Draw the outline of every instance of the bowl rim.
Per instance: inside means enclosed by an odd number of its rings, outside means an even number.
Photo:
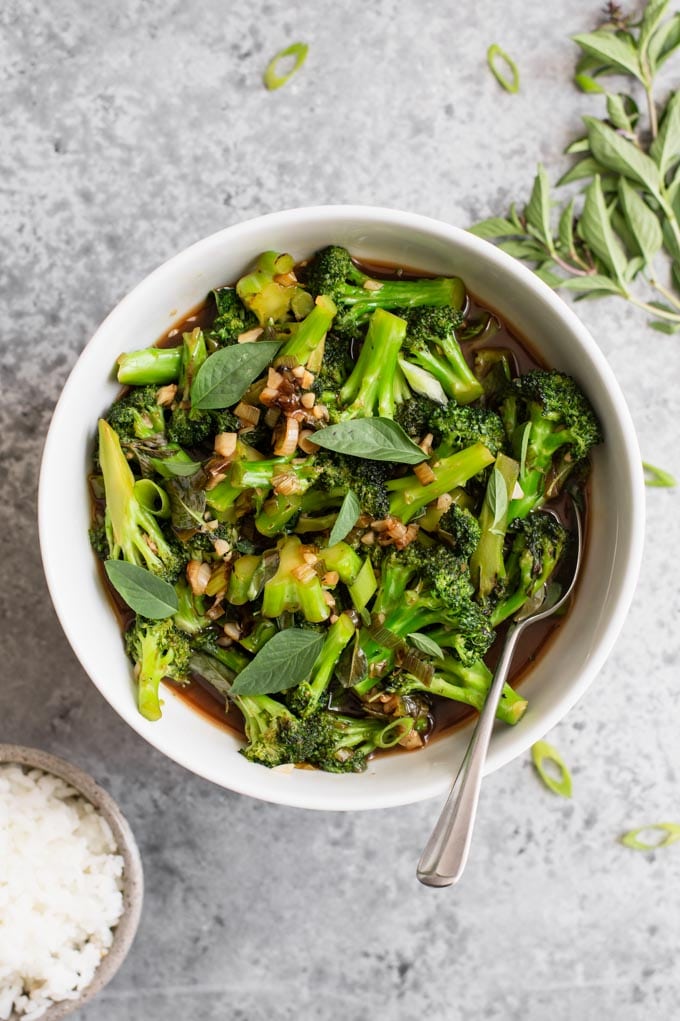
[[[51,450],[61,420],[70,401],[76,369],[112,318],[122,315],[138,298],[140,291],[149,289],[169,272],[191,262],[197,254],[219,248],[255,227],[276,230],[313,224],[361,221],[365,228],[390,226],[405,231],[420,232],[470,251],[503,274],[504,278],[533,293],[584,349],[613,401],[630,472],[630,537],[620,585],[610,597],[608,621],[578,679],[563,692],[557,704],[513,732],[517,740],[500,748],[492,743],[485,765],[485,775],[497,770],[523,753],[562,719],[590,686],[609,654],[620,631],[632,601],[640,569],[644,540],[645,494],[640,452],[632,418],[618,381],[593,336],[563,299],[528,268],[489,242],[441,220],[388,207],[354,204],[297,207],[253,217],[226,227],[192,243],[155,268],[121,299],[98,327],[76,361],[56,403],[43,448],[38,491],[38,524],[43,568],[54,608],[62,627],[80,663],[106,699],[106,691],[89,672],[79,646],[78,632],[60,604],[58,579],[52,569],[48,540],[49,513],[46,480]],[[321,810],[355,810],[392,807],[444,794],[445,786],[424,780],[420,792],[381,794],[358,805],[352,793],[340,793],[329,806],[327,796],[294,795],[282,785],[243,782],[196,767],[182,748],[168,747],[162,738],[140,732],[132,717],[122,717],[150,743],[186,769],[225,788],[270,802]]]
[[[138,846],[132,830],[117,802],[84,770],[62,758],[37,748],[3,743],[0,747],[0,765],[17,765],[55,775],[73,787],[84,800],[88,801],[110,826],[116,846],[116,853],[123,856],[123,910],[119,921],[113,929],[113,942],[108,952],[97,967],[90,982],[75,999],[56,1001],[40,1016],[46,1021],[57,1021],[83,1006],[103,989],[112,979],[123,963],[134,941],[140,920],[144,893],[143,866]],[[12,1012],[8,1021],[20,1021],[25,1015]]]

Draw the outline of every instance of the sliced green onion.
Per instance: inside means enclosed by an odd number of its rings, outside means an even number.
[[[674,488],[677,484],[676,478],[663,469],[652,465],[643,461],[643,467],[645,475],[645,484],[650,487]]]
[[[411,730],[414,722],[412,717],[400,717],[385,727],[376,739],[376,743],[378,747],[385,749],[393,747],[401,741]]]
[[[570,798],[572,794],[572,782],[569,770],[559,753],[554,747],[544,741],[539,741],[534,744],[531,749],[532,760],[537,773],[548,788],[555,793],[564,797]],[[560,774],[557,778],[549,773],[545,767],[548,762],[556,767]]]
[[[619,839],[622,844],[634,850],[647,851],[653,851],[667,847],[680,840],[680,824],[663,822],[648,825],[630,831],[622,835]],[[650,843],[639,839],[640,834],[650,834],[655,833],[659,836],[664,833],[666,835]]]
[[[165,490],[151,479],[146,478],[138,480],[134,483],[134,494],[141,505],[148,511],[157,517],[165,518],[170,515],[170,507],[168,495]]]
[[[271,91],[275,90],[285,85],[288,81],[299,69],[306,59],[308,51],[308,45],[303,43],[294,43],[277,53],[268,64],[263,75],[263,81],[266,88]],[[294,62],[289,71],[285,74],[281,75],[276,72],[279,61],[293,58]]]
[[[492,44],[487,51],[487,61],[489,68],[496,79],[503,88],[510,93],[516,93],[519,91],[520,81],[518,67],[512,58],[496,44]],[[511,74],[510,78],[504,77],[502,72],[495,63],[497,59],[503,61],[507,66]]]

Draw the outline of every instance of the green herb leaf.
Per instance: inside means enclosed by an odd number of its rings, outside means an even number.
[[[403,464],[417,464],[425,460],[426,456],[397,423],[387,418],[374,417],[353,419],[316,431],[313,438],[314,443],[326,449],[352,456],[365,458],[371,460],[385,460]]]
[[[415,633],[409,633],[407,637],[415,648],[426,655],[436,659],[444,659],[444,653],[440,646],[431,638],[427,635],[422,633],[417,632]]]
[[[275,634],[260,650],[249,664],[236,676],[231,689],[233,694],[244,695],[261,695],[279,692],[300,684],[308,677],[323,646],[325,636],[314,631],[296,628],[288,628]]]
[[[670,846],[680,840],[680,824],[662,822],[647,825],[630,831],[624,834],[619,838],[621,843],[631,849],[643,851],[655,851]],[[638,839],[642,833],[650,836],[654,833],[659,838],[650,842]]]
[[[572,797],[572,782],[569,770],[559,753],[554,747],[544,741],[538,741],[531,748],[532,761],[537,772],[544,784],[554,793],[567,798]],[[552,764],[558,770],[559,774],[557,778],[546,771],[546,763]]]
[[[600,178],[598,174],[586,190],[584,206],[578,225],[579,235],[589,248],[605,265],[612,272],[622,289],[627,260],[622,247],[611,226],[609,215],[602,190]]]
[[[572,36],[573,41],[577,43],[585,53],[595,58],[606,66],[631,74],[639,80],[643,79],[635,46],[630,37],[616,35],[603,29],[594,32]]]
[[[132,610],[141,615],[150,619],[165,619],[178,611],[178,600],[174,587],[145,569],[126,561],[109,559],[103,563],[108,579],[114,588]]]
[[[629,104],[633,102],[628,96],[621,94],[608,94],[606,99],[608,117],[614,127],[622,131],[632,133],[634,130],[634,126],[629,115]]]
[[[526,468],[526,461],[530,436],[532,429],[532,424],[529,420],[525,426],[522,434],[520,458],[519,477],[520,481],[524,477]]]
[[[617,294],[625,297],[625,289],[613,280],[600,274],[582,276],[568,278],[562,281],[560,286],[565,289],[571,291],[579,291],[585,293],[595,292]]]
[[[647,324],[653,329],[664,334],[671,335],[680,332],[680,323],[675,323],[664,320],[652,320]]]
[[[344,498],[335,521],[328,540],[328,545],[332,546],[343,540],[352,529],[356,523],[361,513],[361,506],[355,494],[350,489],[346,494]]]
[[[586,152],[589,152],[589,143],[587,137],[583,137],[572,142],[564,149],[564,153],[568,155],[579,154]]]
[[[273,91],[285,85],[294,74],[301,68],[308,54],[309,45],[302,43],[294,43],[278,52],[269,62],[263,75],[263,83],[268,90]],[[288,61],[292,58],[294,62],[288,71],[283,74],[278,73],[278,66],[280,61]]]
[[[575,198],[572,198],[560,215],[558,234],[561,246],[565,253],[573,256],[575,252],[573,227],[574,219],[574,214]]]
[[[495,535],[504,535],[508,508],[508,495],[507,486],[504,476],[498,468],[494,467],[493,471],[488,483],[486,496],[493,519],[489,532]]]
[[[604,175],[608,171],[590,155],[582,159],[575,163],[557,182],[558,187],[580,180],[591,178],[597,174]]]
[[[646,264],[651,265],[655,256],[663,245],[663,237],[658,218],[626,178],[622,177],[619,181],[619,199],[626,220]]]
[[[664,62],[680,45],[680,13],[676,13],[669,20],[659,27],[650,40],[648,47],[648,60],[653,71],[657,70]]]
[[[179,532],[196,530],[204,525],[204,514],[206,506],[206,490],[193,488],[189,480],[182,478],[168,480],[166,487],[170,503],[171,518],[173,527]]]
[[[239,401],[248,387],[264,370],[271,362],[280,347],[280,341],[257,341],[249,344],[238,344],[218,350],[207,358],[197,373],[191,389],[191,400],[192,408],[199,410],[222,409],[230,407]]]
[[[596,160],[609,170],[627,177],[631,180],[643,185],[654,197],[660,198],[659,188],[660,184],[659,170],[653,160],[631,142],[624,138],[608,125],[592,117],[583,117],[587,127],[591,150]]]
[[[674,164],[680,160],[680,91],[675,91],[671,96],[666,106],[659,132],[650,149],[650,154],[658,166],[663,178]]]
[[[469,228],[469,232],[483,239],[493,239],[499,237],[505,237],[517,234],[517,226],[509,220],[499,217],[494,217],[482,221]]]
[[[166,474],[181,478],[186,478],[192,476],[199,470],[201,466],[200,462],[182,459],[177,456],[172,456],[165,458],[152,458],[152,461],[160,467],[160,474]]]
[[[672,488],[677,487],[677,482],[673,475],[666,471],[647,462],[643,462],[643,467],[645,475],[645,484],[649,487]]]
[[[487,51],[487,63],[492,73],[500,85],[507,91],[512,94],[519,92],[520,82],[519,71],[516,63],[511,57],[496,44],[492,44]],[[497,65],[499,60],[505,63],[510,73],[510,78],[506,77]]]
[[[536,261],[544,259],[547,253],[546,249],[533,239],[528,238],[525,240],[520,240],[512,239],[501,242],[496,246],[514,258]]]
[[[594,77],[581,73],[576,73],[573,80],[580,90],[587,94],[589,93],[600,94],[606,92],[605,88],[598,83]]]
[[[640,30],[638,44],[640,65],[644,69],[648,54],[649,45],[652,37],[664,15],[668,6],[669,0],[647,0],[640,24]]]
[[[545,244],[550,253],[554,254],[554,246],[550,218],[550,184],[544,167],[539,163],[537,174],[534,181],[530,198],[525,211],[527,222],[534,230]]]

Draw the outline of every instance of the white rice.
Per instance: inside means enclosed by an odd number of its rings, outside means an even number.
[[[28,1021],[39,1018],[56,1000],[76,999],[92,978],[97,967],[113,941],[112,929],[119,920],[123,910],[122,887],[123,860],[117,850],[109,825],[85,799],[58,777],[38,770],[25,771],[21,766],[0,764],[0,1019],[6,1019],[15,1011]]]

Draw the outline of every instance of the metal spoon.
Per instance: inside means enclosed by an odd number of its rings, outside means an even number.
[[[417,867],[417,878],[425,885],[440,887],[453,885],[461,878],[468,857],[479,798],[484,765],[492,732],[497,709],[519,637],[533,622],[546,619],[564,606],[573,591],[580,569],[583,546],[583,529],[578,507],[572,501],[577,533],[577,547],[571,580],[565,590],[549,581],[520,611],[509,626],[502,651],[484,707],[479,717],[461,765],[443,809],[424,850]]]

